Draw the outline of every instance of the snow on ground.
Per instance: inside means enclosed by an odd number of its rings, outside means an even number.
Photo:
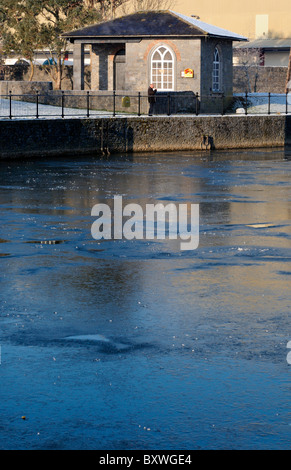
[[[268,114],[268,106],[269,98],[267,93],[248,93],[248,114]],[[286,114],[286,100],[287,102],[287,109],[288,113],[291,113],[291,93],[288,94],[286,99],[286,94],[278,94],[272,93],[270,96],[270,110],[271,114],[278,113]],[[239,94],[234,94],[235,97],[242,97],[245,101],[245,93]]]
[[[12,118],[36,118],[37,108],[36,103],[32,103],[28,102],[12,100]],[[57,106],[38,104],[38,113],[40,118],[62,118],[62,106]],[[66,118],[87,117],[87,109],[69,108],[64,108],[64,115]],[[0,99],[0,119],[9,118],[10,114],[10,105],[8,99]],[[112,113],[103,111],[90,110],[90,116],[103,115],[101,116],[108,115],[112,116]]]

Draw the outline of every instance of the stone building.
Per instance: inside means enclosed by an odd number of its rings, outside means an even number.
[[[84,90],[84,46],[91,46],[91,90],[116,90],[126,92],[145,92],[150,83],[154,83],[159,92],[190,92],[194,94],[198,93],[201,99],[223,93],[227,97],[232,96],[233,77],[232,73],[233,51],[232,45],[233,41],[246,41],[245,37],[172,11],[143,11],[132,14],[63,34],[73,45],[74,51],[74,90]]]

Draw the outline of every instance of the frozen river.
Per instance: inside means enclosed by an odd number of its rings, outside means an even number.
[[[291,339],[290,315],[291,235],[291,186],[290,157],[280,150],[274,151],[153,154],[128,156],[113,156],[109,159],[63,160],[0,163],[0,325],[1,364],[0,369],[0,449],[137,449],[189,450],[204,449],[290,449],[291,435],[290,393],[291,367],[287,360],[287,344]],[[200,206],[200,243],[195,251],[180,251],[179,244],[171,240],[94,240],[91,235],[91,209],[97,203],[111,204],[114,195],[121,195],[126,203],[194,203]]]

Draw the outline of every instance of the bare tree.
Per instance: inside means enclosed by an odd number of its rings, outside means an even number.
[[[127,14],[130,12],[142,11],[159,10],[168,10],[174,7],[174,0],[129,0],[124,2],[123,3],[120,9],[121,14]]]
[[[128,2],[130,0],[84,0],[84,4],[88,6],[90,8],[94,8],[99,11],[102,19],[105,20],[113,19],[114,18],[116,14],[116,10],[123,5],[123,4]]]
[[[94,8],[99,11],[102,19],[107,20],[112,19],[118,16],[124,15],[138,11],[161,10],[167,10],[173,8],[176,0],[84,0],[84,4],[90,8]]]
[[[234,50],[234,57],[236,60],[236,65],[242,67],[244,78],[241,83],[241,87],[243,85],[248,92],[256,92],[257,86],[257,82],[259,74],[259,70],[260,62],[261,58],[260,49],[254,48],[250,48],[236,47]]]
[[[136,11],[137,10],[165,10],[169,9],[173,7],[173,0],[131,0],[133,1],[129,3],[132,3]]]
[[[0,43],[0,80],[4,80],[5,73],[4,66],[3,51]]]

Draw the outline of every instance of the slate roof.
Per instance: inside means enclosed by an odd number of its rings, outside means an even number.
[[[272,51],[282,50],[287,51],[285,50],[290,50],[291,46],[291,38],[273,39],[267,39],[261,38],[263,39],[257,39],[253,41],[251,41],[247,44],[239,44],[234,46],[237,48],[247,48],[251,49],[253,48],[258,49],[262,49]]]
[[[70,32],[64,33],[62,36],[71,40],[78,39],[94,39],[125,38],[170,37],[205,37],[205,36],[225,38],[236,41],[247,41],[245,37],[218,27],[210,25],[191,17],[190,17],[168,10],[166,11],[143,11],[135,13],[104,22],[99,23],[80,29]]]

